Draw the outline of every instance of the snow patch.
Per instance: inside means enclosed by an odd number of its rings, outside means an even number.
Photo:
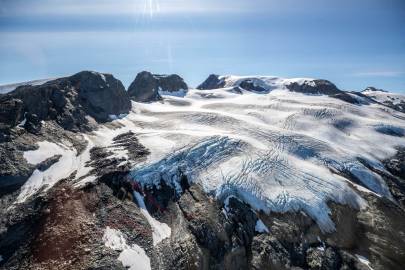
[[[165,239],[170,237],[171,233],[171,229],[167,224],[163,223],[160,222],[151,216],[147,210],[145,205],[143,196],[139,193],[135,191],[134,195],[140,208],[141,212],[147,220],[151,227],[152,228],[153,244],[155,246]]]
[[[370,261],[366,258],[363,256],[356,254],[356,256],[361,263],[365,265],[371,270],[373,270],[373,269],[370,264]]]
[[[91,73],[98,76],[106,83],[107,83],[105,75],[102,73],[97,72],[93,71],[91,71]]]
[[[42,141],[37,143],[39,147],[38,149],[30,151],[26,151],[22,154],[27,161],[27,162],[34,165],[38,164],[55,155],[64,154],[70,150],[66,148],[51,142],[46,141]]]
[[[256,232],[263,233],[269,233],[269,229],[267,227],[262,221],[261,219],[258,219],[256,223],[255,228]]]
[[[25,116],[25,115],[24,113],[24,118],[18,125],[18,127],[24,127],[24,125],[25,125],[27,120]]]
[[[102,238],[106,247],[117,251],[121,251],[120,256],[119,254],[118,260],[121,261],[124,266],[131,270],[150,270],[151,268],[150,263],[150,259],[145,252],[143,248],[135,244],[130,246],[126,243],[126,239],[121,231],[107,227]]]
[[[120,231],[113,229],[107,226],[107,227],[104,232],[103,239],[105,246],[111,249],[116,250],[123,250],[128,247],[124,236]]]
[[[88,142],[86,149],[77,157],[77,151],[70,145],[57,144],[45,141],[41,142],[38,142],[39,147],[37,150],[24,152],[24,157],[28,163],[36,165],[50,157],[57,155],[61,155],[60,159],[46,170],[42,171],[36,169],[23,186],[22,185],[21,191],[17,198],[16,203],[21,203],[34,194],[43,189],[46,190],[52,187],[60,180],[69,177],[72,173],[76,171],[76,179],[86,176],[85,181],[93,181],[96,176],[87,176],[91,169],[91,167],[86,167],[86,163],[90,158],[90,149],[92,148],[93,144],[87,135],[83,135]]]

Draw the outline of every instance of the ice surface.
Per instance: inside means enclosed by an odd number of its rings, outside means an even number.
[[[168,99],[178,100],[178,97],[166,97],[165,102],[148,104],[134,103],[136,111],[120,122],[126,126],[133,125],[142,143],[151,150],[151,158],[145,163],[135,167],[132,173],[133,179],[145,185],[159,185],[161,179],[180,191],[179,179],[185,174],[191,182],[200,183],[208,193],[223,199],[233,195],[252,205],[255,209],[281,212],[303,210],[313,218],[324,231],[334,230],[334,225],[330,218],[327,203],[330,200],[357,208],[365,207],[365,202],[348,183],[354,179],[366,188],[358,186],[359,190],[367,190],[374,194],[392,199],[386,184],[382,178],[367,168],[360,160],[367,160],[372,167],[382,169],[381,160],[395,154],[395,146],[405,144],[404,138],[387,135],[377,131],[375,126],[388,125],[404,129],[404,121],[381,109],[381,105],[358,106],[325,96],[312,96],[286,91],[285,86],[289,82],[310,83],[311,79],[285,79],[274,77],[255,77],[257,83],[269,90],[268,94],[257,94],[246,91],[241,95],[228,90],[241,80],[252,77],[227,76],[225,88],[206,91],[189,90],[182,105],[177,106]],[[351,175],[349,180],[340,175]]]
[[[183,97],[187,94],[187,90],[183,89],[179,89],[178,91],[168,91],[162,90],[159,86],[159,91],[158,91],[161,96],[170,96],[179,97]]]
[[[151,268],[150,263],[150,259],[145,252],[143,248],[135,244],[130,246],[126,243],[126,239],[121,231],[107,227],[104,232],[103,239],[105,246],[109,248],[117,251],[121,251],[120,256],[119,254],[118,260],[122,262],[123,265],[129,269],[134,270],[150,270]]]

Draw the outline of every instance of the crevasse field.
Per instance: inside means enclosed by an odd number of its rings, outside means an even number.
[[[230,196],[235,196],[248,203],[256,210],[284,212],[302,210],[315,220],[323,231],[333,231],[334,225],[330,218],[327,204],[329,200],[359,208],[367,206],[358,190],[392,198],[383,179],[368,168],[386,172],[380,161],[395,154],[394,146],[405,145],[404,138],[389,135],[391,130],[405,132],[405,115],[378,104],[355,105],[322,95],[306,95],[289,91],[284,87],[288,82],[310,83],[311,79],[285,79],[273,77],[251,77],[257,84],[266,89],[267,93],[256,93],[243,90],[239,93],[234,88],[243,77],[228,76],[222,78],[226,82],[224,88],[213,90],[190,90],[181,94],[164,95],[164,101],[153,103],[133,103],[133,110],[129,115],[118,117],[113,122],[85,136],[89,142],[86,150],[78,156],[70,145],[41,142],[38,150],[25,152],[25,158],[31,163],[36,164],[56,154],[62,154],[62,158],[44,172],[36,171],[23,187],[18,200],[22,202],[45,186],[49,187],[77,170],[78,185],[95,180],[95,176],[87,176],[90,169],[84,165],[90,158],[89,151],[93,146],[111,146],[113,137],[128,131],[136,133],[139,141],[152,152],[144,163],[133,164],[132,179],[144,185],[159,185],[161,178],[181,192],[180,177],[185,174],[190,182],[199,183],[206,192],[222,200]],[[127,152],[119,147],[113,147],[114,156],[127,157]]]

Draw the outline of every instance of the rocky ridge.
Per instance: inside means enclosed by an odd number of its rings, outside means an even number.
[[[52,120],[59,124],[63,129],[75,131],[80,131],[91,130],[96,122],[103,122],[110,121],[110,115],[118,115],[128,113],[131,108],[131,103],[122,83],[109,74],[104,74],[87,71],[83,71],[72,76],[58,79],[46,82],[40,85],[24,85],[17,87],[14,91],[0,96],[0,102],[2,110],[0,112],[0,119],[4,119],[1,124],[6,125],[3,130],[14,127],[25,119],[25,125],[38,126],[37,122]]]
[[[180,91],[182,95],[187,92],[188,86],[181,77],[175,74],[169,75],[163,75],[153,74],[144,70],[143,72],[138,73],[135,79],[131,84],[128,89],[128,93],[132,99],[138,102],[151,102],[161,100],[162,98],[159,92],[173,93],[174,94]]]

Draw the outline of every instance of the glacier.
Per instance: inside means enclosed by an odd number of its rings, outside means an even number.
[[[163,101],[152,103],[133,103],[133,110],[126,116],[114,118],[114,122],[102,126],[96,131],[85,135],[91,146],[107,146],[115,136],[128,131],[134,132],[139,140],[151,153],[146,160],[134,165],[130,174],[131,179],[145,186],[158,186],[164,181],[178,192],[182,193],[181,176],[186,176],[190,183],[200,184],[207,193],[223,201],[230,196],[234,196],[249,204],[257,211],[272,212],[303,211],[314,219],[323,231],[329,232],[335,229],[334,224],[330,218],[329,200],[356,208],[368,207],[360,192],[364,191],[393,200],[387,185],[381,177],[369,168],[373,168],[388,174],[380,161],[396,154],[396,147],[405,145],[405,138],[384,132],[387,128],[399,132],[405,130],[405,115],[379,104],[353,104],[323,95],[311,95],[289,91],[285,86],[291,82],[312,84],[310,78],[289,79],[259,76],[240,77],[236,76],[223,76],[224,88],[209,90],[191,89],[183,95],[166,95],[162,91]],[[244,90],[232,91],[239,83],[247,78],[267,91],[258,93]],[[89,156],[76,156],[72,153],[65,152],[74,165],[80,157],[82,165]],[[127,156],[119,149],[113,149],[116,155]]]

